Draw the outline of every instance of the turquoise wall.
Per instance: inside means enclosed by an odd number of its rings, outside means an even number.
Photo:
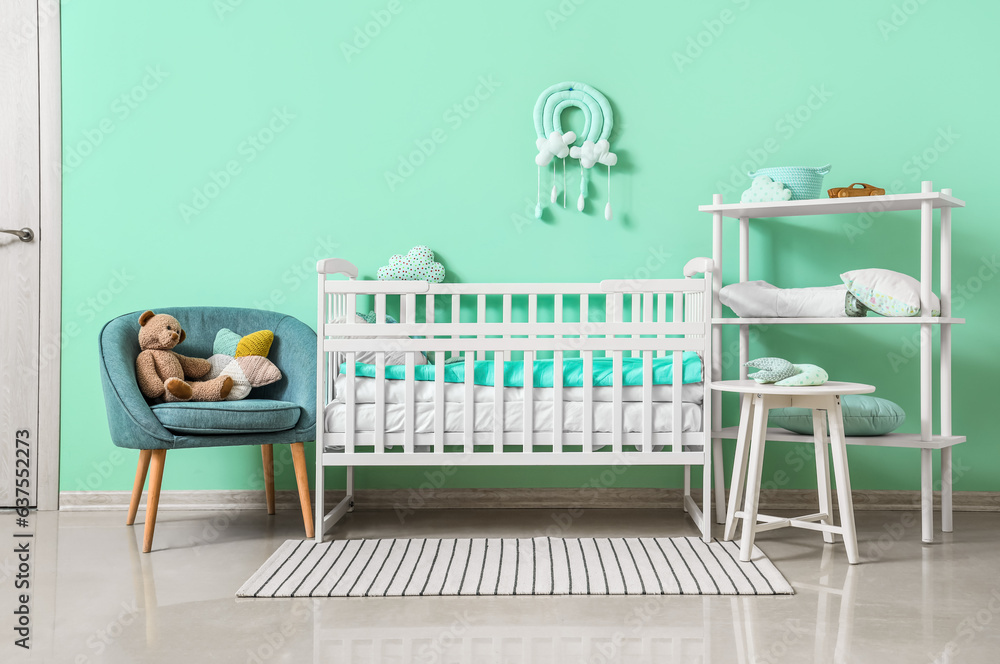
[[[955,331],[955,430],[970,437],[956,452],[956,490],[999,490],[994,426],[998,293],[997,226],[985,209],[995,188],[998,135],[993,126],[998,97],[989,74],[1000,65],[994,27],[1000,20],[1000,4],[982,1],[856,0],[827,4],[784,1],[642,2],[508,0],[501,3],[385,1],[271,3],[230,0],[139,3],[123,0],[94,0],[63,3],[64,225],[62,489],[130,489],[137,455],[111,446],[97,368],[96,337],[103,322],[122,313],[171,305],[228,305],[272,308],[315,322],[315,260],[329,255],[350,258],[369,276],[391,255],[427,243],[461,281],[570,281],[632,276],[648,265],[656,278],[676,277],[687,259],[711,252],[711,219],[696,210],[718,191],[737,201],[747,165],[833,165],[827,187],[863,181],[898,191],[918,191],[924,178],[970,202],[954,219],[956,313],[971,322]],[[583,80],[607,94],[615,109],[614,221],[604,221],[602,185],[585,213],[550,207],[541,222],[532,217],[536,184],[532,107],[541,89],[565,79]],[[751,227],[752,275],[788,287],[837,284],[840,271],[879,266],[919,274],[917,214],[888,214],[879,218],[823,217],[757,222]],[[779,327],[757,332],[753,352],[827,365],[833,378],[872,383],[912,414],[904,429],[919,430],[915,328],[907,326]],[[258,489],[260,456],[255,448],[172,453],[163,482],[166,489]],[[911,450],[851,449],[856,489],[917,489],[920,456]],[[451,486],[579,486],[600,475],[600,469],[468,468],[447,479]],[[782,487],[814,487],[813,475],[796,446],[776,444],[764,476]],[[427,480],[422,470],[359,471],[359,487],[415,487]],[[631,469],[615,481],[622,486],[678,486],[678,469]],[[278,456],[279,487],[294,486],[287,449]],[[735,374],[734,335],[726,335],[728,374]],[[735,256],[736,228],[729,226],[726,251]]]

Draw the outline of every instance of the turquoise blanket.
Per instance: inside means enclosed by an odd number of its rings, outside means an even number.
[[[702,382],[702,363],[697,353],[689,351],[683,353],[682,369],[682,383],[687,384]],[[583,361],[579,358],[566,358],[563,363],[563,385],[567,387],[581,387],[583,383]],[[623,362],[623,386],[642,386],[643,370],[642,359],[637,357],[624,357]],[[653,385],[673,385],[673,365],[672,356],[653,358]],[[595,386],[613,386],[613,358],[595,358],[593,362],[593,384]],[[533,364],[533,386],[538,387],[553,387],[553,360],[536,360]],[[506,361],[504,365],[503,385],[509,387],[523,387],[524,361]],[[474,384],[493,386],[494,382],[495,363],[491,361],[475,361],[474,366]],[[444,381],[452,383],[465,382],[465,362],[445,364]],[[435,365],[419,365],[415,368],[415,381],[435,381]],[[390,365],[385,367],[385,378],[391,380],[405,380],[405,365]],[[375,365],[365,363],[356,363],[356,375],[360,377],[375,377]],[[340,370],[346,373],[346,363],[342,363]]]

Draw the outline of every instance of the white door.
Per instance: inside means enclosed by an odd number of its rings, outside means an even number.
[[[36,0],[0,0],[0,229],[17,233],[0,233],[0,507],[36,505],[38,456],[39,353],[39,246],[40,194],[38,41]]]

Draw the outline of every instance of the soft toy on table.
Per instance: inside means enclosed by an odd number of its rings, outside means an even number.
[[[137,381],[142,394],[149,399],[163,399],[168,402],[189,401],[222,401],[228,396],[233,386],[232,378],[226,376],[204,381],[188,380],[206,377],[212,367],[207,359],[185,357],[171,350],[184,340],[186,335],[179,322],[173,316],[146,311],[140,317],[139,343],[141,350],[136,360]]]
[[[794,364],[781,358],[769,357],[755,359],[745,363],[746,367],[759,369],[749,377],[761,384],[772,383],[780,387],[793,386],[812,386],[824,384],[829,378],[828,373],[822,368],[812,364]]]

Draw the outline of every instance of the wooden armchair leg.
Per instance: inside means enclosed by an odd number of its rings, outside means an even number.
[[[267,511],[269,515],[275,515],[275,509],[274,476],[273,451],[273,445],[269,444],[263,444],[261,448],[263,466]]]
[[[314,526],[312,518],[312,511],[308,480],[306,461],[303,443],[299,442],[290,444],[290,445],[301,507],[307,539],[314,537]]]
[[[153,450],[140,450],[138,463],[130,503],[126,524],[130,526],[134,523],[141,497],[144,487],[151,456]]]
[[[165,459],[166,449],[152,450],[151,457],[152,472],[150,476],[143,544],[143,554],[151,551],[153,537]]]

